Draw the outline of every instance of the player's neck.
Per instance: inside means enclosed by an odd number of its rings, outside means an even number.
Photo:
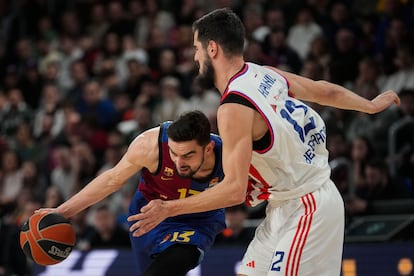
[[[245,62],[242,56],[236,56],[238,57],[225,58],[219,59],[221,60],[216,60],[215,65],[215,85],[216,87],[220,92],[222,94],[224,93],[231,78],[239,72],[243,67]]]
[[[212,173],[215,167],[215,155],[214,151],[211,151],[211,153],[206,155],[203,163],[199,170],[193,176],[194,179],[203,179],[209,177]]]

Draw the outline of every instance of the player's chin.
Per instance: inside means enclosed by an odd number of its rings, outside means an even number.
[[[182,171],[178,171],[179,176],[185,178],[189,178],[193,175],[192,174],[191,170],[180,170]]]

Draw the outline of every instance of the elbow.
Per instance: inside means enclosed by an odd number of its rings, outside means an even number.
[[[122,182],[118,179],[120,178],[118,174],[112,169],[109,170],[105,172],[107,181],[106,182],[107,186],[111,188],[110,189],[114,191],[118,190],[122,186]]]
[[[318,85],[319,83],[319,89],[317,95],[315,95],[314,100],[316,102],[320,104],[325,104],[328,102],[333,101],[331,100],[337,96],[338,96],[337,92],[332,84],[324,80],[317,81]]]
[[[245,202],[246,198],[246,190],[247,190],[245,186],[237,185],[233,185],[233,186],[229,193],[228,201],[228,205],[231,206],[237,205],[242,203]]]

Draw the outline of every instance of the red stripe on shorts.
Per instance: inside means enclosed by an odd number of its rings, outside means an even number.
[[[305,214],[300,217],[297,229],[291,246],[289,251],[287,263],[285,273],[286,276],[293,276],[298,275],[299,266],[301,257],[303,252],[303,249],[307,239],[312,221],[313,215],[316,209],[316,205],[315,200],[313,194],[310,193],[302,197],[301,199],[305,209]]]

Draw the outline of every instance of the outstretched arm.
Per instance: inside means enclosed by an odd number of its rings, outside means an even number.
[[[400,100],[397,94],[391,90],[386,91],[378,95],[377,97],[370,101],[343,87],[326,81],[315,81],[287,72],[282,71],[273,67],[265,66],[277,72],[283,76],[289,81],[290,87],[290,92],[297,98],[301,100],[313,102],[326,106],[330,106],[341,109],[360,111],[365,113],[372,114],[380,112],[387,108],[394,103],[398,105],[400,104]]]
[[[152,229],[166,218],[182,214],[194,213],[217,209],[229,206],[237,205],[245,200],[248,180],[248,174],[252,151],[252,130],[254,114],[255,110],[238,104],[229,104],[221,105],[218,112],[218,125],[221,137],[223,141],[223,153],[222,160],[225,177],[219,184],[201,193],[183,199],[167,201],[157,200],[153,200],[141,209],[141,214],[129,216],[128,221],[137,221],[131,226],[130,231],[134,232],[133,236],[139,236],[144,234]]]
[[[137,137],[131,144],[122,159],[113,168],[106,171],[98,176],[89,183],[79,192],[55,209],[40,209],[36,212],[51,211],[56,212],[68,218],[73,216],[90,206],[102,200],[112,193],[120,189],[126,182],[129,178],[140,170],[150,162],[157,160],[158,156],[157,147],[154,146],[157,141],[158,133],[156,129],[153,129],[146,132]]]

